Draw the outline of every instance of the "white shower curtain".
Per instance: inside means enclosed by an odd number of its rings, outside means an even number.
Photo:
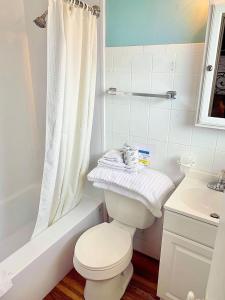
[[[62,0],[49,0],[48,15],[48,60],[47,93],[46,148],[39,212],[36,225],[33,236],[37,235],[68,212],[80,202],[83,184],[85,180],[89,162],[90,145],[93,117],[96,79],[97,57],[97,21],[95,16],[85,9],[69,5]]]

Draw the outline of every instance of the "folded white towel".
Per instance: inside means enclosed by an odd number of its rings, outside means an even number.
[[[103,158],[98,161],[98,166],[101,167],[114,169],[127,172],[136,172],[137,170],[136,166],[128,166],[122,162],[120,162],[108,161]]]
[[[129,166],[124,163],[123,154],[124,154],[122,150],[112,150],[108,152],[100,159],[99,158],[98,165],[99,167],[110,168],[112,169],[119,170],[127,172],[136,172],[137,170],[136,165],[131,165]]]
[[[115,149],[116,150],[111,150],[104,155],[103,158],[104,160],[116,162],[120,163],[124,163],[123,158],[123,152],[120,151]]]
[[[147,207],[149,207],[149,204],[147,200],[138,194],[129,190],[126,189],[112,184],[101,182],[94,182],[93,185],[95,187],[101,189],[107,190],[121,195],[129,198],[134,199],[141,202]]]
[[[1,297],[7,293],[12,287],[12,282],[10,277],[6,271],[0,270],[0,297]]]
[[[107,168],[98,167],[91,171],[88,175],[88,180],[97,183],[103,183],[107,185],[112,189],[112,186],[119,188],[117,191],[118,193],[122,194],[121,188],[127,191],[133,193],[133,198],[144,203],[154,216],[160,218],[162,214],[161,210],[162,206],[167,199],[170,193],[174,190],[175,186],[169,177],[157,171],[147,168],[140,170],[136,173],[129,173]],[[138,195],[140,197],[135,197]]]

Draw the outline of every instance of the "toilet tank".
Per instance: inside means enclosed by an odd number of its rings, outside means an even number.
[[[154,222],[155,218],[147,208],[140,202],[136,200],[117,194],[110,191],[104,191],[107,211],[109,216],[115,220],[135,228],[140,229],[145,229],[150,227]]]

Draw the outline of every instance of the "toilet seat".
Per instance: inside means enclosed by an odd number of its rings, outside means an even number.
[[[112,278],[123,272],[127,267],[131,261],[133,249],[132,244],[132,238],[130,233],[118,227],[112,223],[103,223],[88,230],[82,235],[75,246],[74,265],[77,271],[85,278],[91,280],[104,280]]]

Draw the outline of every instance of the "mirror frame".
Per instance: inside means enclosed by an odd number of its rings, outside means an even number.
[[[212,89],[214,85],[215,73],[217,70],[218,48],[220,43],[221,33],[221,27],[223,23],[223,18],[225,18],[225,1],[218,0],[216,1],[210,2],[209,14],[207,27],[206,40],[204,55],[201,80],[200,86],[198,106],[197,113],[196,122],[196,126],[207,127],[212,128],[221,129],[225,130],[225,118],[218,118],[209,116],[209,112],[212,104],[211,102],[212,98]]]

